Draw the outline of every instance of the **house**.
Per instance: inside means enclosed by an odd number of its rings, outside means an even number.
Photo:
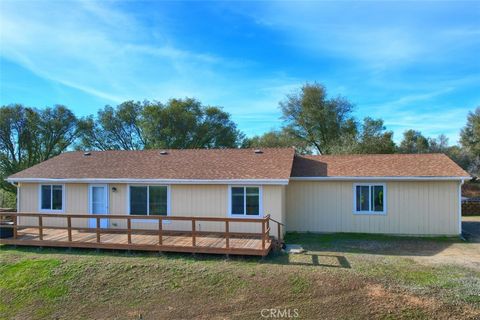
[[[259,218],[269,214],[271,218],[285,225],[285,231],[312,232],[353,232],[410,235],[457,235],[461,233],[461,184],[470,176],[444,154],[335,155],[298,155],[293,148],[266,148],[261,150],[245,149],[213,149],[67,152],[11,176],[7,180],[18,187],[18,212],[92,214],[159,216],[167,216],[163,221],[163,230],[183,230],[190,227],[190,221],[168,220],[168,217],[184,217]],[[214,221],[194,222],[197,231],[223,231],[223,223]],[[159,229],[158,220],[138,219],[131,222],[139,229]],[[125,228],[125,219],[101,219],[100,228]],[[254,232],[258,225],[244,225],[240,223],[229,231]],[[78,219],[75,225],[96,228],[96,219]],[[35,225],[35,218],[19,217],[19,225]],[[64,227],[65,221],[52,221],[50,225],[60,224]],[[272,228],[271,235],[276,235]]]

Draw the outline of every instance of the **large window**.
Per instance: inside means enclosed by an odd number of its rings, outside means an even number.
[[[354,212],[362,214],[386,214],[385,193],[385,185],[381,184],[354,184],[354,191],[355,194],[354,199]]]
[[[230,206],[230,214],[234,216],[261,216],[261,189],[258,187],[242,187],[232,186],[230,190],[231,191]]]
[[[40,185],[40,209],[47,211],[63,211],[63,185]]]
[[[168,186],[130,186],[130,214],[135,215],[168,215]]]

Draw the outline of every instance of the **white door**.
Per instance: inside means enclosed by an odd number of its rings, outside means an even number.
[[[89,206],[90,214],[108,214],[108,189],[107,185],[102,185],[96,184],[89,186]],[[100,228],[108,228],[108,219],[100,219]],[[89,219],[89,228],[96,228],[96,219]]]

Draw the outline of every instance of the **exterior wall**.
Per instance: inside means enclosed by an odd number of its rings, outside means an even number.
[[[170,216],[228,217],[228,185],[170,185]],[[264,215],[270,214],[272,218],[281,222],[285,223],[285,186],[266,185],[262,187],[262,202]],[[88,184],[66,184],[64,188],[65,196],[64,213],[88,213]],[[124,184],[108,184],[109,194],[109,213],[117,215],[128,214],[128,185]],[[24,183],[19,186],[20,195],[19,212],[39,212],[39,184],[30,184]],[[260,223],[232,223],[230,225],[230,232],[261,232]],[[221,222],[213,222],[199,221],[196,226],[197,231],[225,231],[225,224]],[[191,230],[191,221],[169,221],[162,227],[166,230]],[[158,229],[158,223],[145,219],[132,222],[132,228],[145,229]],[[44,218],[44,226],[66,226],[66,222],[58,218]],[[109,228],[126,228],[126,219],[109,219]],[[21,218],[19,224],[34,226],[38,225],[38,218]],[[72,226],[88,227],[88,219],[72,219]],[[271,235],[276,235],[276,228],[272,225]],[[111,190],[115,187],[116,191]]]
[[[266,185],[262,187],[262,205],[264,214],[270,214],[272,218],[286,224],[288,231],[310,232],[356,232],[428,235],[457,235],[459,231],[459,183],[454,181],[422,182],[386,182],[387,210],[386,215],[353,215],[353,181],[323,182],[291,181],[288,186]],[[228,217],[228,185],[171,185],[170,190],[170,216],[193,216]],[[88,184],[65,184],[65,213],[88,213]],[[19,185],[19,212],[39,212],[39,184],[23,183]],[[128,186],[124,184],[109,184],[109,214],[128,214]],[[260,224],[246,223],[230,223],[230,230],[234,232],[261,232]],[[200,231],[224,231],[225,223],[199,221],[195,227]],[[190,222],[171,221],[163,225],[165,230],[191,230]],[[144,219],[132,223],[132,228],[158,229],[158,223]],[[109,219],[109,228],[126,228],[126,221],[122,219]],[[44,218],[44,226],[66,226],[66,221]],[[21,218],[18,224],[36,226],[39,221],[35,218]],[[88,223],[87,219],[72,219],[72,225],[78,227],[87,227]],[[276,223],[271,223],[271,235],[277,235]],[[116,191],[111,191],[114,186]]]
[[[64,187],[64,213],[81,214],[88,213],[88,184],[65,184]],[[39,191],[40,185],[33,183],[23,183],[19,185],[19,204],[18,208],[19,212],[40,212],[39,207]],[[54,218],[43,218],[43,226],[67,226],[66,219]],[[20,217],[19,224],[21,225],[38,226],[38,219],[33,217]],[[79,218],[77,219],[72,219],[72,226],[77,227],[86,227],[88,223],[87,219]]]
[[[170,216],[218,217],[223,218],[228,217],[228,185],[170,185]],[[273,219],[284,222],[285,212],[285,186],[279,186],[270,185],[262,187],[262,201],[264,214],[270,214]],[[110,185],[110,213],[113,214],[128,214],[128,185],[118,185]],[[229,227],[231,232],[249,232],[256,233],[261,232],[261,225],[253,223],[230,222]],[[225,231],[225,223],[221,222],[214,222],[200,221],[196,223],[196,231]],[[162,228],[165,230],[191,230],[191,221],[167,221]],[[158,229],[158,222],[145,220],[132,221],[132,228],[147,229]],[[113,228],[125,228],[126,224],[125,220],[117,219],[110,219],[110,226]],[[271,235],[276,235],[276,230],[271,225]],[[111,191],[113,186],[117,188],[116,192]]]
[[[387,210],[386,215],[361,215],[353,213],[353,181],[320,182],[304,181],[291,181],[287,187],[287,214],[286,218],[288,231],[311,232],[349,232],[399,234],[424,235],[459,235],[459,183],[455,181],[413,182],[386,182],[386,200]]]

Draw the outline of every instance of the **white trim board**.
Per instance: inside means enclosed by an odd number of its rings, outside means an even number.
[[[82,183],[103,184],[114,183],[137,184],[163,184],[167,185],[172,184],[216,184],[239,185],[248,185],[252,184],[261,185],[287,185],[289,181],[288,179],[217,179],[219,180],[211,179],[212,180],[206,179],[134,179],[112,178],[77,178],[73,179],[67,178],[63,179],[63,178],[54,179],[48,178],[8,178],[7,181],[10,182],[37,183]]]
[[[94,217],[93,208],[93,193],[92,191],[93,187],[103,187],[104,189],[105,203],[105,211],[107,211],[103,214],[110,214],[110,202],[109,204],[110,199],[109,195],[110,191],[109,186],[108,184],[89,184],[88,187],[88,208],[89,214],[91,214],[93,218],[89,218],[88,221],[89,227],[96,227],[96,222]],[[110,223],[109,219],[107,219],[103,218],[105,219],[100,219],[100,228],[108,228],[108,227]],[[93,219],[94,223],[91,223]]]
[[[140,186],[147,187],[147,212],[147,216],[150,216],[149,212],[149,190],[148,188],[151,186],[159,186],[166,187],[167,189],[167,213],[166,217],[171,216],[171,186],[162,184],[162,185],[153,184],[149,185],[143,184],[128,184],[127,187],[127,193],[126,202],[128,215],[131,215],[130,198],[130,187],[133,186]],[[147,219],[143,219],[139,218],[140,219],[132,219],[132,222],[153,223],[158,223],[158,220]],[[170,220],[162,220],[163,224],[168,224],[172,221]]]
[[[37,186],[38,190],[37,189],[38,195],[38,212],[43,213],[63,213],[65,212],[66,204],[66,188],[65,184],[57,183],[42,183]],[[61,185],[62,189],[62,207],[63,208],[54,210],[55,209],[42,209],[42,186],[52,186],[53,189],[53,185]],[[53,192],[51,195],[51,203],[53,203]]]
[[[227,216],[230,218],[251,218],[255,219],[256,218],[260,219],[264,218],[263,205],[263,187],[260,185],[229,185],[228,188],[227,211]],[[250,187],[255,187],[259,189],[259,215],[250,215],[242,214],[244,215],[236,214],[232,214],[232,187],[241,187],[245,188]],[[246,195],[245,193],[244,200],[244,210],[246,210]]]
[[[395,176],[390,177],[382,176],[371,176],[367,177],[363,176],[338,176],[336,177],[291,177],[290,180],[295,181],[457,181],[461,181],[467,179],[470,181],[471,177],[443,177],[420,177],[408,176],[403,177]]]
[[[461,180],[460,184],[459,182],[458,193],[458,220],[459,227],[458,225],[459,231],[458,229],[459,235],[462,235],[462,194],[462,185],[464,184],[464,180]]]
[[[372,180],[379,181],[460,181],[473,179],[470,177],[448,176],[431,177],[413,176],[398,177],[400,176],[394,176],[389,177],[385,176],[335,176],[333,177],[291,177],[288,179],[220,179],[217,180],[213,179],[135,179],[113,178],[7,178],[6,181],[13,183],[17,182],[30,183],[59,183],[57,184],[74,183],[111,184],[117,183],[132,184],[163,184],[167,185],[176,184],[204,184],[209,185],[216,184],[239,185],[288,185],[289,181],[368,181]]]
[[[366,183],[353,183],[353,189],[352,187],[353,197],[353,214],[356,215],[379,215],[383,216],[387,214],[387,185],[384,183],[377,183],[373,182],[369,183],[364,182]],[[369,206],[372,207],[371,188],[373,186],[382,186],[383,188],[383,211],[371,211],[373,210],[365,211],[357,211],[356,206],[357,208],[357,200],[356,187],[359,186],[368,186],[369,188]]]

